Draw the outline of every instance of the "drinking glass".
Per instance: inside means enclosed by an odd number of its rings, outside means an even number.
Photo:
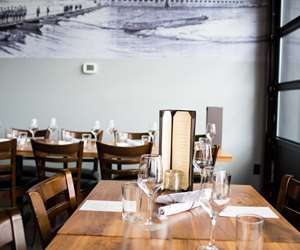
[[[121,250],[142,250],[140,249],[147,250],[173,250],[172,241],[172,237],[171,226],[169,225],[167,220],[162,220],[158,222],[152,227],[150,227],[140,222],[134,222],[128,221],[124,223],[124,230],[122,243]]]
[[[199,170],[200,174],[200,182],[202,186],[203,180],[203,168],[207,166],[211,166],[212,164],[212,154],[211,145],[207,138],[200,138],[198,142],[195,142],[194,147],[193,165]]]
[[[30,125],[29,130],[32,136],[33,139],[35,136],[36,131],[37,131],[39,126],[38,124],[38,120],[35,118],[34,117],[31,121]]]
[[[153,123],[150,127],[149,131],[148,132],[152,142],[155,143],[157,131],[158,130],[158,126],[157,122],[153,122]]]
[[[138,176],[138,184],[139,186],[144,192],[147,196],[148,200],[148,215],[145,224],[147,225],[151,225],[154,223],[152,219],[153,209],[154,196],[163,186],[163,169],[160,155],[148,154],[146,155],[142,155],[140,161],[140,166]]]
[[[237,216],[236,221],[236,249],[239,250],[263,250],[263,227],[264,221],[263,217],[256,215],[251,215],[243,214],[245,215],[241,215]]]
[[[82,134],[82,140],[84,143],[85,144],[89,143],[90,142],[92,138],[91,134]]]
[[[212,144],[213,140],[216,135],[216,124],[214,123],[208,123],[207,126],[206,131],[206,135],[209,139],[211,144]]]
[[[141,206],[142,198],[141,191],[138,186],[137,182],[126,182],[121,185],[122,195],[122,216],[123,220],[130,221],[137,221],[142,220],[141,211]]]
[[[220,249],[215,245],[214,230],[215,232],[216,220],[218,215],[228,204],[230,200],[230,184],[229,177],[226,172],[226,171],[223,170],[221,171],[214,172],[212,180],[212,188],[211,195],[209,200],[209,204],[211,209],[211,215],[210,213],[211,220],[210,239],[208,245],[199,247],[199,250],[216,250]]]
[[[49,126],[50,136],[51,140],[54,140],[54,142],[57,138],[57,132],[58,128],[56,118],[51,118]]]
[[[148,143],[151,141],[151,136],[147,135],[142,135],[141,138],[141,142],[142,140],[143,144]]]
[[[93,134],[95,141],[97,141],[97,137],[99,132],[100,132],[100,127],[101,129],[100,125],[100,121],[98,120],[96,120],[93,127],[92,126],[91,133]]]
[[[110,120],[109,123],[109,127],[108,125],[107,132],[111,135],[113,135],[114,142],[116,145],[117,141],[117,128],[116,130],[114,120]]]
[[[18,135],[17,139],[17,143],[20,148],[26,147],[25,146],[27,142],[27,134],[28,136],[27,132],[20,132]]]
[[[118,132],[117,135],[117,142],[124,143],[126,143],[128,139],[128,133],[122,132]]]

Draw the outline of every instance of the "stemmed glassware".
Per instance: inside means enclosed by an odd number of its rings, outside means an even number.
[[[208,123],[207,126],[206,131],[206,135],[208,139],[209,139],[211,144],[212,144],[213,140],[216,135],[216,124],[214,123]]]
[[[100,125],[100,121],[98,120],[96,120],[93,127],[92,126],[91,132],[93,135],[96,141],[97,141],[97,137],[99,132],[100,132],[100,127],[101,129]]]
[[[154,144],[155,142],[155,138],[158,128],[158,126],[156,122],[153,122],[153,123],[148,132],[151,138],[151,140]]]
[[[153,219],[152,221],[153,207],[154,197],[157,192],[162,188],[163,184],[163,169],[160,155],[148,154],[146,155],[142,155],[140,161],[140,166],[138,176],[138,185],[144,192],[147,196],[148,200],[148,215],[146,219],[145,225],[150,225],[154,224]]]
[[[220,249],[215,245],[215,240],[214,233],[216,224],[216,220],[218,215],[228,204],[230,200],[230,177],[226,172],[225,170],[221,170],[223,171],[218,171],[213,174],[212,183],[212,188],[209,203],[211,209],[211,213],[210,214],[211,220],[210,239],[208,245],[199,247],[199,250],[216,250]]]
[[[110,120],[109,123],[109,127],[108,125],[107,132],[111,135],[113,135],[114,141],[114,143],[117,143],[117,128],[116,130],[114,120]]]
[[[56,135],[58,128],[56,118],[51,118],[49,126],[50,136],[51,139],[54,140],[56,139]]]
[[[193,165],[200,171],[200,182],[202,186],[203,180],[203,176],[204,172],[203,171],[204,167],[209,166],[213,165],[212,164],[213,159],[212,158],[212,154],[211,145],[207,138],[200,138],[198,142],[195,142],[194,147]]]
[[[34,117],[31,121],[30,125],[29,130],[32,135],[32,138],[36,137],[35,136],[36,131],[37,131],[39,126],[38,124],[38,120],[35,118]]]

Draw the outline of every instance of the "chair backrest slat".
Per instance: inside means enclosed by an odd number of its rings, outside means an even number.
[[[26,250],[26,244],[24,230],[22,219],[21,215],[17,209],[8,209],[10,210],[5,210],[0,212],[0,248],[10,243],[13,243],[16,250]]]
[[[62,174],[55,176],[49,178],[39,183],[28,190],[27,194],[34,212],[39,231],[42,241],[43,246],[46,247],[55,235],[54,233],[53,220],[63,212],[68,212],[69,215],[75,210],[77,205],[74,187],[71,172],[68,170],[64,170]],[[58,198],[56,199],[53,202],[53,198]],[[49,200],[51,203],[47,204]]]
[[[125,132],[128,134],[128,138],[134,140],[139,140],[143,137],[141,136],[148,135],[149,137],[149,132]]]
[[[92,133],[89,131],[75,131],[69,130],[65,130],[62,132],[66,135],[64,136],[70,136],[70,137],[78,139],[82,139],[82,135],[85,134],[90,134],[93,139],[94,137],[93,133]],[[100,141],[101,143],[103,136],[103,130],[100,130],[97,135],[97,141]]]

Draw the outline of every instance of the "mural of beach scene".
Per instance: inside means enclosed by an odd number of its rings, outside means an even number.
[[[254,60],[259,53],[256,46],[266,44],[268,25],[268,11],[267,0],[172,0],[79,0],[0,0],[0,57],[61,58],[102,58],[106,59],[139,57],[144,58],[160,58],[174,56],[186,57],[197,56],[202,58],[227,57],[244,60],[246,58]]]

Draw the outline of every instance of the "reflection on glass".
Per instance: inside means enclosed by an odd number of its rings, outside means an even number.
[[[300,15],[300,1],[298,0],[282,0],[281,15],[281,26],[285,25],[287,23],[293,19]]]
[[[289,81],[298,80],[300,79],[300,70],[299,72],[300,64],[300,29],[299,29],[297,30],[282,38],[281,37],[280,44],[281,51],[280,58],[279,80],[279,82],[285,82]]]
[[[277,136],[297,142],[300,142],[300,90],[292,90],[286,91],[279,92],[278,103],[278,111],[277,132]]]

